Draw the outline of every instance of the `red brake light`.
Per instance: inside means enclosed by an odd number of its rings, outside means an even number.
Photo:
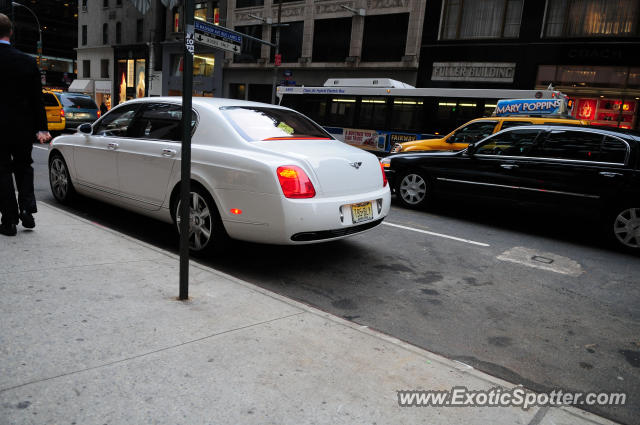
[[[65,115],[64,109],[61,108],[60,111],[60,117],[64,117]]]
[[[97,118],[100,118],[101,114],[101,112],[99,109],[97,112]]]
[[[300,167],[294,166],[282,166],[277,168],[277,175],[283,192],[285,197],[298,199],[305,198],[310,198],[314,197],[316,193],[312,183],[307,175]]]
[[[384,169],[384,167],[382,163],[380,165],[382,171],[383,183],[383,187],[386,187],[388,183]]]

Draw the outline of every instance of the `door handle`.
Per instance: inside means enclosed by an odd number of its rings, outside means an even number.
[[[622,173],[612,172],[607,172],[603,171],[603,172],[598,173],[602,176],[611,178],[619,176],[622,176]]]
[[[108,149],[112,150],[116,150],[118,148],[118,144],[116,143],[108,143],[107,146]]]
[[[506,169],[510,170],[513,169],[518,168],[518,165],[514,164],[500,164],[500,167]]]
[[[174,155],[178,152],[176,150],[170,149],[163,149],[162,152],[162,156],[169,157],[175,156]]]

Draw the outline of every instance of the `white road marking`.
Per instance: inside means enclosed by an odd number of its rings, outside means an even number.
[[[510,262],[557,273],[576,277],[581,275],[584,272],[580,264],[566,257],[551,253],[538,251],[523,247],[515,247],[497,256],[498,260]]]
[[[47,147],[40,146],[36,145],[33,145],[33,147],[37,149],[46,150],[48,151],[50,149]]]
[[[461,238],[444,234],[433,232],[401,225],[396,224],[387,222],[383,222],[382,224],[394,227],[425,234],[433,236],[440,237],[457,241],[479,246],[487,247],[491,246],[489,244]]]

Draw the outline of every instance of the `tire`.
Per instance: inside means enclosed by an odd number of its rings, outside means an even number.
[[[190,252],[196,255],[214,252],[219,252],[229,243],[229,238],[226,232],[215,203],[210,194],[203,188],[192,184],[190,195],[190,229],[189,242]],[[180,234],[180,201],[178,192],[178,197],[174,203],[174,210],[173,215],[178,234]]]
[[[428,177],[423,174],[423,173],[415,171],[410,171],[401,175],[396,186],[396,194],[401,204],[410,208],[425,208],[430,201],[431,197],[431,185]]]
[[[76,193],[71,180],[67,165],[63,157],[60,153],[54,153],[50,156],[49,163],[49,180],[52,193],[57,201],[63,204],[69,204],[74,200]]]
[[[612,213],[608,214],[605,223],[605,229],[608,233],[609,239],[622,249],[633,252],[640,253],[640,206],[635,207],[622,207],[615,209]]]

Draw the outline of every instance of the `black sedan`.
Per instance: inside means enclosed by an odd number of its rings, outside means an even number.
[[[423,207],[433,203],[436,195],[513,201],[547,205],[556,208],[579,209],[601,216],[608,237],[625,248],[640,252],[640,133],[592,127],[550,126],[541,125],[511,128],[492,135],[458,152],[422,153],[392,155],[382,160],[388,178],[400,202],[407,207]]]

